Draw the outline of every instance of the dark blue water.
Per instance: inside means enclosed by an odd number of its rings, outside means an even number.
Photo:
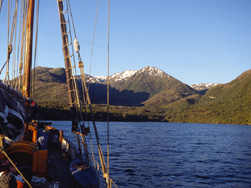
[[[110,125],[110,170],[111,176],[117,186],[135,188],[141,187],[150,188],[160,187],[164,188],[169,187],[230,187],[251,188],[251,126],[239,125],[224,125],[202,124],[166,123],[159,123],[145,122],[141,123],[123,122],[112,122]],[[106,154],[106,123],[98,122],[97,124],[104,154]],[[65,130],[70,135],[71,122],[54,122],[57,128]],[[94,139],[94,132],[92,136]]]

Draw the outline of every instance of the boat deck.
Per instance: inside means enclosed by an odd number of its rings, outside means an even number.
[[[61,149],[55,145],[54,146],[53,144],[49,146],[48,159],[49,164],[48,169],[48,178],[55,181],[55,180],[59,182],[59,187],[62,188],[73,188],[77,186],[74,184],[73,178],[69,169],[69,164],[65,158],[63,157]]]

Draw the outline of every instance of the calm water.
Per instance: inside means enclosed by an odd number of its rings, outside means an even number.
[[[110,170],[111,176],[118,187],[125,187],[136,188],[141,187],[148,188],[159,187],[163,188],[172,187],[228,187],[251,188],[251,126],[237,125],[222,125],[200,124],[168,123],[159,123],[145,122],[141,123],[123,122],[112,122],[110,125]],[[106,123],[98,122],[97,124],[104,154],[106,153]],[[55,122],[54,126],[65,131],[70,135],[71,122]],[[95,134],[92,134],[93,139]]]

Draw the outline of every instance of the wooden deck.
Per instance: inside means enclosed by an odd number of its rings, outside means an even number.
[[[73,178],[69,169],[69,165],[66,159],[63,157],[61,149],[55,145],[50,145],[49,147],[48,160],[49,164],[48,169],[48,175],[49,180],[55,180],[59,182],[59,187],[62,188],[73,188],[77,186],[74,184]]]

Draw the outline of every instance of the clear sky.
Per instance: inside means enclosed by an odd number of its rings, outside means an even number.
[[[225,83],[229,82],[251,67],[251,0],[110,0],[111,5],[110,18],[110,74],[127,70],[138,70],[146,66],[153,66],[159,68],[174,77],[189,85],[197,83]],[[64,67],[62,48],[61,34],[56,0],[41,0],[40,5],[39,38],[38,45],[38,65],[50,67]],[[97,0],[73,0],[71,3],[77,34],[81,47],[80,51],[85,64],[85,69],[87,73],[89,72],[92,38],[97,4]],[[107,0],[100,0],[92,67],[92,76],[107,75]],[[0,16],[0,65],[2,65],[6,58],[6,42],[2,43],[3,36],[6,36],[4,23],[6,23],[7,17],[5,8],[7,1],[5,1]]]

